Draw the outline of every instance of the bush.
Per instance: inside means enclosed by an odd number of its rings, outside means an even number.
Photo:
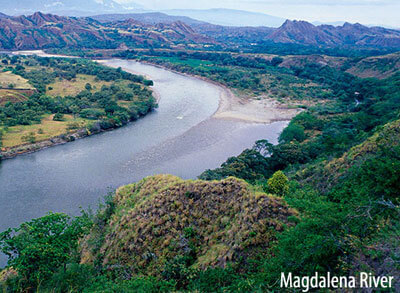
[[[19,228],[9,229],[4,232],[0,233],[0,250],[9,257],[8,265],[13,267],[18,273],[20,278],[19,291],[24,291],[28,288],[37,287],[42,281],[47,280],[60,268],[64,266],[71,257],[71,253],[77,248],[77,242],[90,223],[87,217],[79,217],[72,220],[66,214],[48,214],[48,215],[23,224]]]
[[[289,189],[288,179],[282,171],[278,171],[273,174],[273,175],[268,181],[268,191],[272,192],[272,193],[280,196],[284,196],[288,193]]]
[[[35,143],[36,141],[36,137],[34,132],[31,132],[27,135],[21,137],[23,138],[21,138],[23,142],[28,143]]]
[[[80,112],[80,116],[83,118],[96,120],[105,115],[105,114],[104,110],[100,109],[88,108],[89,109],[84,109]]]
[[[56,113],[53,117],[53,121],[63,121],[64,117],[65,116],[61,113]]]
[[[289,126],[284,129],[279,138],[279,142],[282,143],[288,143],[294,140],[301,142],[305,140],[306,136],[304,131],[304,127],[295,123],[290,123]]]

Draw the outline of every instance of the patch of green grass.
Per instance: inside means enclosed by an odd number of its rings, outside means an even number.
[[[102,86],[107,85],[105,86],[110,86],[111,82],[102,81],[96,80],[96,76],[88,75],[78,74],[75,79],[70,80],[62,79],[48,85],[46,93],[49,95],[54,97],[59,96],[63,97],[68,96],[75,96],[82,91],[85,90],[85,86],[87,83],[91,84],[92,88],[96,91],[100,90]]]
[[[23,138],[33,133],[36,141],[42,141],[48,139],[52,137],[58,136],[69,132],[68,125],[73,122],[79,123],[82,127],[82,128],[86,126],[87,122],[83,119],[79,118],[75,118],[71,115],[64,115],[64,121],[53,121],[53,115],[48,115],[43,118],[40,124],[26,125],[22,125],[10,127],[8,129],[4,134],[2,141],[4,147],[14,147],[26,143]]]
[[[32,85],[29,84],[27,80],[20,76],[14,74],[9,71],[4,71],[6,72],[0,72],[0,88],[6,88],[6,89],[10,88],[10,85],[12,85],[11,88],[20,89],[33,89]]]

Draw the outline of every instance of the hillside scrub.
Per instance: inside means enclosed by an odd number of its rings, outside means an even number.
[[[221,181],[185,181],[171,175],[161,175],[146,178],[135,184],[119,188],[113,200],[114,210],[100,236],[96,233],[89,234],[83,243],[82,258],[88,264],[101,260],[103,267],[111,269],[117,265],[118,270],[124,270],[127,275],[145,274],[158,275],[167,273],[167,269],[183,259],[189,269],[205,269],[209,267],[224,267],[230,262],[236,262],[243,258],[260,253],[266,254],[276,238],[276,233],[284,230],[285,226],[291,226],[288,217],[296,215],[295,211],[288,208],[284,201],[277,197],[260,192],[254,191],[252,187],[243,181],[232,177]],[[99,238],[104,240],[98,245],[99,249],[93,250],[92,242]],[[96,251],[95,255],[90,251]]]

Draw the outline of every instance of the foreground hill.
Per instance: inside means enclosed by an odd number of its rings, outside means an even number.
[[[288,223],[288,217],[296,214],[281,198],[256,191],[244,181],[232,177],[221,181],[186,181],[170,175],[160,175],[146,178],[138,183],[119,188],[113,201],[113,208],[105,227],[96,226],[88,236],[83,244],[82,261],[86,263],[101,261],[103,265],[111,270],[116,265],[131,274],[143,273],[147,275],[161,273],[165,266],[183,257],[190,258],[190,267],[205,269],[211,266],[225,267],[228,262],[237,261],[248,255],[265,254],[275,239],[275,233],[283,230]],[[100,244],[96,239],[104,239]],[[97,246],[92,246],[95,241]]]

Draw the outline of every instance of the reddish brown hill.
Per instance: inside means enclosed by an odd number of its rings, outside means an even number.
[[[252,46],[267,42],[305,45],[321,47],[332,47],[394,49],[400,48],[400,31],[376,27],[371,28],[357,24],[346,24],[337,27],[328,25],[315,26],[305,21],[287,21],[278,29],[263,27],[227,27],[203,23],[189,23],[179,20],[174,22],[153,24],[148,21],[144,24],[136,19],[128,19],[106,23],[102,23],[90,18],[82,18],[66,17],[38,12],[30,16],[8,17],[0,17],[0,49],[18,50],[23,49],[39,49],[68,47],[91,48],[116,48],[123,44],[129,47],[145,47],[166,48],[178,46],[182,47],[195,45],[199,48],[211,44],[232,48],[243,46]]]
[[[315,26],[310,23],[303,21],[293,21],[287,20],[283,25],[270,35],[267,37],[277,43],[297,43],[315,45],[325,44],[326,45],[333,45],[338,43],[339,39],[335,36],[327,33],[323,31],[318,27]]]
[[[369,28],[360,24],[354,24],[346,23],[342,26],[334,26],[328,25],[314,26],[313,24],[303,21],[293,21],[287,20],[281,27],[277,29],[266,38],[276,43],[290,43],[307,45],[335,47],[340,46],[384,47],[389,47],[400,48],[400,31],[378,27]]]
[[[199,34],[193,31],[191,27],[181,22],[153,26],[151,25],[146,25],[131,19],[124,21],[111,23],[104,25],[97,21],[90,18],[81,18],[65,17],[37,12],[30,16],[22,16],[6,18],[0,18],[0,49],[20,50],[23,49],[38,49],[60,47],[109,48],[115,48],[124,43],[128,45],[139,46],[146,46],[151,45],[157,47],[166,47],[178,44],[195,43],[215,43],[212,39]]]

